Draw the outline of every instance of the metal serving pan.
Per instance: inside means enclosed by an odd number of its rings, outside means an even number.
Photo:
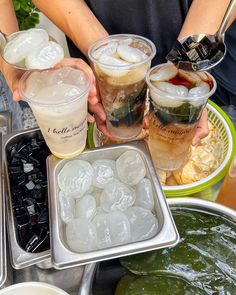
[[[36,264],[50,258],[50,250],[43,251],[38,253],[32,253],[28,252],[21,248],[17,240],[16,229],[13,212],[12,199],[10,185],[9,173],[8,171],[7,156],[10,149],[13,145],[23,139],[29,139],[34,137],[40,132],[38,128],[34,128],[24,131],[20,132],[16,132],[9,135],[5,135],[3,138],[3,151],[4,173],[4,189],[3,194],[5,197],[6,202],[7,222],[9,242],[10,253],[12,265],[14,268],[19,269],[30,266],[31,265]]]
[[[123,267],[115,260],[111,260],[103,263],[94,263],[86,265],[83,275],[78,295],[89,295],[93,294],[93,291],[97,284],[99,284],[99,291],[102,287],[104,291],[103,291],[98,294],[105,295],[113,295],[117,283],[120,279],[125,273]],[[229,220],[236,222],[236,211],[222,205],[213,202],[207,201],[200,199],[191,198],[185,197],[187,198],[178,198],[166,199],[171,209],[177,208],[190,209],[206,213],[215,214],[226,218]],[[100,273],[101,269],[103,271]]]
[[[2,153],[0,153],[0,170],[1,175],[0,184],[0,288],[5,283],[6,279],[7,272],[6,263],[6,240],[5,221],[5,206],[3,198],[2,189],[3,180],[2,173],[3,164],[2,161]],[[2,134],[0,131],[0,146],[2,143]]]
[[[152,184],[155,202],[154,212],[158,220],[159,228],[157,233],[154,237],[147,240],[127,244],[100,250],[96,250],[88,252],[75,253],[68,249],[64,238],[65,232],[65,226],[60,217],[58,195],[59,189],[57,183],[57,176],[62,168],[70,159],[59,160],[53,156],[49,156],[47,160],[49,186],[50,204],[49,204],[51,220],[50,226],[51,240],[51,247],[52,263],[55,268],[66,268],[89,263],[142,252],[167,247],[176,244],[179,238],[177,231],[160,184],[156,175],[155,169],[151,160],[150,154],[146,144],[144,141],[134,141],[129,143],[91,149],[84,152],[79,156],[77,158],[91,162],[98,159],[117,159],[124,151],[133,150],[140,154],[146,166],[147,173],[146,177],[150,179]]]

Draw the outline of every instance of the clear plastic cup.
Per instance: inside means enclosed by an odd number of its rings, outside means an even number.
[[[91,61],[92,61],[94,70],[98,84],[102,102],[106,113],[106,122],[107,128],[114,138],[124,140],[136,137],[142,130],[146,96],[146,88],[145,75],[150,67],[152,58],[155,56],[156,50],[155,45],[149,40],[141,36],[126,34],[112,35],[98,41],[90,47],[88,54]]]
[[[181,70],[173,69],[174,65],[162,64],[150,69],[146,78],[149,89],[150,104],[149,123],[149,146],[153,161],[156,168],[168,171],[173,171],[179,169],[185,162],[190,153],[190,146],[196,131],[197,126],[203,110],[206,106],[207,100],[216,90],[216,82],[212,76],[206,72],[197,73],[195,72],[185,72]],[[201,90],[195,88],[202,86],[207,87]],[[177,89],[176,86],[182,87]],[[155,79],[158,81],[153,81]]]
[[[22,77],[20,81],[20,90],[23,100],[27,101],[31,108],[47,144],[52,153],[59,158],[67,158],[75,156],[81,153],[85,147],[87,136],[87,122],[86,118],[87,112],[87,101],[90,84],[90,78],[83,70],[65,66],[58,69],[54,69],[39,71],[26,72]]]

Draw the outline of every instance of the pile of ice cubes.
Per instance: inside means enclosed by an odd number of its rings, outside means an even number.
[[[147,173],[144,161],[139,153],[133,150],[129,150],[120,155],[118,159],[114,160],[106,159],[98,159],[91,163],[78,159],[71,160],[64,165],[58,175],[60,213],[61,218],[65,224],[66,232],[66,242],[71,250],[77,252],[83,252],[106,248],[119,245],[148,239],[152,237],[157,233],[158,227],[158,223],[157,219],[153,213],[154,207],[154,199],[151,181],[146,176]]]
[[[49,35],[45,30],[41,29],[29,29],[31,30],[21,31],[16,34],[12,36],[5,46],[3,55],[5,60],[9,63],[13,65],[17,65],[24,66],[29,69],[46,69],[52,67],[57,63],[61,61],[64,57],[64,52],[62,47],[57,43],[53,41],[49,40]]]

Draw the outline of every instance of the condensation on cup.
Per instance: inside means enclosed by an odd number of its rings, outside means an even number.
[[[207,100],[216,90],[216,82],[212,76],[206,72],[187,72],[176,68],[173,64],[168,63],[156,66],[149,70],[146,78],[149,89],[150,104],[149,125],[149,146],[153,161],[156,168],[168,171],[173,171],[179,169],[185,162],[190,154],[190,149],[191,143],[196,131],[197,126],[203,110],[206,106]]]
[[[87,136],[87,122],[86,118],[87,112],[87,103],[88,93],[90,86],[90,77],[81,69],[77,69],[67,66],[56,69],[26,72],[22,77],[20,81],[20,91],[24,100],[28,102],[31,108],[47,144],[52,153],[59,158],[67,158],[75,156],[81,153],[85,147]]]
[[[155,46],[150,40],[136,35],[123,34],[119,35],[112,35],[100,40],[91,46],[89,50],[89,57],[93,64],[94,70],[98,84],[102,102],[106,113],[106,125],[113,138],[124,140],[136,137],[142,130],[147,88],[145,78],[147,72],[150,67],[152,59],[156,52]]]

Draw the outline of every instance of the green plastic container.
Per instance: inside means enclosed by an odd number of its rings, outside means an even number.
[[[212,173],[207,177],[199,181],[194,182],[190,184],[181,185],[175,186],[162,186],[166,196],[169,197],[183,197],[188,196],[197,197],[210,200],[214,200],[216,196],[219,187],[222,180],[226,174],[236,152],[236,131],[234,126],[232,122],[226,113],[218,106],[212,101],[208,101],[207,107],[208,111],[208,118],[209,122],[218,129],[222,138],[224,142],[224,158],[220,166]],[[99,146],[99,132],[95,126],[91,124],[88,131],[88,146],[91,147]]]

